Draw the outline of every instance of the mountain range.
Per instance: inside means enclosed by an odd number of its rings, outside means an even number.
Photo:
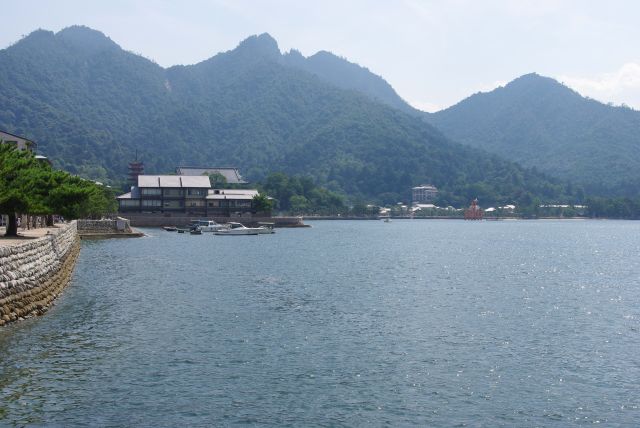
[[[56,33],[40,29],[0,52],[0,88],[4,101],[0,107],[0,128],[38,141],[39,149],[68,171],[92,178],[117,182],[125,177],[126,166],[138,150],[148,173],[167,173],[179,164],[202,164],[239,166],[246,177],[256,180],[273,171],[311,176],[319,184],[355,197],[372,198],[381,202],[407,200],[410,186],[431,182],[442,189],[441,203],[463,204],[477,195],[489,203],[529,201],[536,196],[547,201],[568,198],[574,191],[566,189],[561,180],[572,180],[574,185],[592,186],[574,173],[566,173],[506,147],[533,146],[549,120],[535,109],[558,106],[555,98],[504,108],[494,105],[495,116],[486,119],[488,100],[501,104],[512,102],[508,94],[515,93],[522,80],[547,80],[538,76],[526,76],[497,91],[507,99],[494,101],[493,93],[476,95],[447,110],[433,114],[420,113],[400,98],[385,80],[362,67],[325,51],[306,58],[297,51],[281,54],[276,41],[267,34],[247,38],[234,49],[193,65],[164,68],[147,59],[126,51],[103,34],[87,27],[73,26]],[[585,136],[574,137],[582,122],[568,124],[559,143],[544,143],[551,147],[583,141]],[[594,103],[557,84],[577,105]],[[633,116],[638,113],[597,104],[606,111]],[[522,91],[520,103],[538,95],[539,90]],[[546,172],[549,176],[501,158],[505,157]],[[526,118],[517,121],[506,113],[517,115],[521,110]],[[632,144],[614,143],[631,150]],[[605,136],[608,128],[601,127],[599,132]],[[568,156],[573,155],[572,148],[563,151]]]
[[[640,112],[624,106],[616,107],[586,98],[551,78],[528,74],[490,92],[476,94],[449,108],[428,116],[427,120],[456,141],[480,148],[562,179],[583,186],[587,193],[605,195],[638,196],[640,181]]]
[[[415,109],[401,99],[390,86],[380,85],[381,78],[365,69],[335,57],[325,62],[320,70],[334,64],[331,72],[311,72],[336,85],[340,75],[358,76],[358,84],[348,84],[354,78],[342,79],[341,87],[359,91],[374,99],[412,115],[420,116],[443,132],[447,137],[463,144],[479,148],[582,187],[590,194],[621,196],[638,196],[640,185],[640,172],[637,167],[640,163],[640,112],[625,106],[613,106],[583,96],[554,79],[533,73],[518,77],[506,85],[485,93],[477,93],[446,109],[433,113],[425,113]]]
[[[360,67],[358,85],[345,85],[341,87],[360,91],[374,99],[413,115],[420,115],[450,138],[458,142],[485,150],[580,187],[590,194],[609,196],[638,196],[640,187],[640,172],[637,167],[640,163],[640,112],[625,106],[613,106],[583,96],[554,79],[533,73],[522,76],[504,86],[486,93],[477,93],[446,109],[433,113],[420,112],[406,103],[389,87],[383,92],[376,83],[381,78]],[[335,65],[334,73],[315,73],[328,81],[335,82],[335,70],[348,67]],[[347,63],[351,69],[357,66]]]

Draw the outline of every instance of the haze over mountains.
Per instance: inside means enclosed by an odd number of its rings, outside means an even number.
[[[484,149],[541,169],[554,163],[536,160],[532,154],[573,156],[577,144],[584,140],[584,133],[573,138],[584,122],[572,122],[573,116],[558,120],[558,126],[569,120],[559,138],[554,140],[555,129],[545,128],[554,114],[537,111],[544,108],[558,108],[555,97],[534,103],[538,90],[534,88],[508,107],[512,97],[506,96],[486,112],[488,102],[477,104],[486,94],[480,94],[448,110],[431,115],[412,109],[382,78],[357,65],[324,51],[307,58],[295,51],[282,55],[275,40],[266,34],[248,38],[236,48],[194,65],[163,68],[140,56],[125,51],[101,33],[84,27],[70,27],[55,34],[40,29],[0,53],[0,91],[5,102],[0,107],[0,128],[36,139],[42,151],[64,168],[93,178],[121,180],[137,148],[149,172],[170,172],[176,164],[238,165],[249,179],[259,179],[272,170],[313,176],[317,183],[356,197],[374,198],[384,203],[407,199],[409,187],[428,181],[442,188],[443,202],[462,204],[477,196],[488,202],[530,201],[533,196],[549,201],[568,198],[560,182],[489,154]],[[545,171],[581,184],[576,175],[557,173],[558,166]],[[483,150],[455,143],[427,122],[433,123],[459,141]],[[509,145],[515,137],[528,151],[523,155]],[[602,125],[595,134],[607,139],[608,128]],[[570,92],[576,103],[595,103]],[[528,150],[539,144],[557,151]],[[517,120],[507,114],[523,114],[524,118]],[[565,141],[575,146],[560,150]],[[632,150],[633,144],[615,142]],[[540,144],[538,135],[549,135]],[[510,95],[512,87],[508,86],[503,92]],[[590,159],[585,153],[583,163]]]

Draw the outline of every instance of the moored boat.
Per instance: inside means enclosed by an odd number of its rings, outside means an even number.
[[[162,228],[166,231],[177,231],[177,227],[173,226],[165,226]]]
[[[233,222],[228,223],[229,229],[224,229],[214,232],[215,235],[257,235],[265,232],[260,232],[265,229],[257,228],[249,228],[245,226],[240,223]]]
[[[212,220],[197,220],[192,223],[192,228],[199,228],[203,232],[214,232],[228,228],[226,225],[220,224]]]
[[[264,222],[259,222],[258,224],[259,234],[270,234],[275,233],[275,225],[274,223]]]

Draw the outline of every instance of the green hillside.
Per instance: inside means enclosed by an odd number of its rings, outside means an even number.
[[[552,79],[530,73],[488,93],[478,93],[447,109],[428,116],[428,120],[453,139],[462,143],[487,150],[526,166],[534,167],[546,173],[584,186],[587,192],[608,195],[638,196],[640,186],[640,171],[637,167],[640,163],[640,112],[624,107],[614,107],[583,97],[574,91]]]
[[[319,77],[323,80],[340,88],[357,91],[368,96],[374,100],[380,102],[409,114],[418,115],[423,114],[412,107],[396,93],[389,83],[382,78],[365,68],[350,62],[329,52],[321,51],[307,58],[301,55],[298,51],[293,50],[282,57],[283,62],[288,65],[302,69]]]
[[[486,203],[530,200],[536,196],[548,201],[563,197],[561,184],[493,156],[452,142],[423,120],[389,107],[355,91],[340,88],[284,59],[274,39],[267,35],[249,37],[235,49],[192,66],[177,66],[165,69],[144,58],[125,51],[101,33],[84,27],[71,27],[58,33],[39,30],[0,53],[0,90],[5,96],[0,109],[0,129],[24,135],[38,142],[40,150],[65,169],[92,178],[117,182],[124,178],[127,163],[138,149],[149,173],[169,172],[178,164],[237,165],[249,179],[257,180],[274,171],[313,177],[316,183],[346,194],[386,202],[408,199],[410,186],[430,182],[442,188],[444,203],[461,204],[478,195]]]
[[[386,81],[368,70],[324,51],[306,58],[293,50],[285,59],[290,64],[310,72],[324,80],[345,89],[356,91],[396,109],[423,118],[440,129],[446,136],[464,144],[480,148],[570,182],[576,187],[583,187],[590,193],[618,196],[637,196],[640,185],[640,175],[636,167],[640,158],[640,113],[625,107],[614,107],[584,97],[554,80],[534,74],[525,75],[502,88],[486,93],[475,94],[452,107],[433,114],[421,112],[413,108],[400,98]]]

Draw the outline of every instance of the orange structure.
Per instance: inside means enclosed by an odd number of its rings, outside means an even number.
[[[470,206],[469,208],[465,210],[464,215],[465,220],[482,220],[483,216],[483,210],[478,206],[478,202],[477,198],[472,201]]]

